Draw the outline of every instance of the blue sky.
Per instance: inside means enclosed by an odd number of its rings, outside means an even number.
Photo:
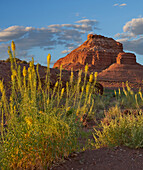
[[[25,0],[1,0],[0,3],[0,60],[8,58],[7,48],[11,41],[14,40],[16,44],[16,53],[18,58],[27,60],[27,61],[31,60],[31,57],[34,56],[35,62],[39,62],[40,64],[45,65],[46,63],[46,57],[50,52],[52,56],[52,64],[58,59],[65,56],[71,51],[83,43],[87,38],[87,34],[91,33],[96,34],[100,34],[109,37],[111,37],[120,42],[124,44],[124,51],[130,51],[136,54],[138,63],[143,64],[143,1],[141,0],[94,0]]]

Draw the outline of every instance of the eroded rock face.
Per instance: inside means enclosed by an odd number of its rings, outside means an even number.
[[[66,56],[60,59],[54,64],[54,68],[59,68],[61,64],[62,64],[65,69],[70,70],[72,67],[74,71],[75,70],[83,69],[87,62],[89,65],[89,69],[91,69],[99,72],[108,67],[112,64],[116,62],[116,58],[117,56],[120,52],[123,53],[123,47],[121,43],[115,41],[114,39],[105,37],[100,35],[96,35],[90,34],[87,36],[87,40],[79,47],[74,50]]]
[[[128,64],[132,65],[136,64],[136,56],[132,53],[119,53],[116,59],[116,63],[119,64]]]

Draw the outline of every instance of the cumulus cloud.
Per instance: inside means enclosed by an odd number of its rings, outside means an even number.
[[[143,34],[143,18],[137,18],[135,19],[135,18],[131,20],[132,21],[127,22],[123,28],[124,33],[125,32],[129,32],[135,34],[133,35],[138,35]]]
[[[143,18],[133,18],[132,20],[127,22],[123,27],[123,31],[124,31],[123,33],[119,33],[114,36],[119,38],[118,41],[122,43],[123,43],[124,47],[125,50],[132,51],[138,54],[143,55],[143,47],[142,49],[143,45]]]
[[[68,48],[67,52],[71,51],[70,50],[75,48],[83,42],[83,36],[89,33],[89,32],[93,32],[96,28],[97,30],[96,24],[97,26],[98,21],[94,19],[84,19],[76,21],[74,24],[55,24],[44,27],[38,28],[32,27],[16,26],[18,25],[8,27],[8,28],[0,30],[0,56],[1,58],[5,56],[6,57],[5,53],[8,53],[7,52],[7,46],[10,45],[10,41],[14,40],[16,44],[17,54],[18,55],[24,55],[29,56],[29,51],[31,51],[35,49],[36,48],[40,48],[44,50],[50,50],[54,49],[59,45],[65,47],[63,48]]]
[[[0,42],[4,42],[8,41],[12,39],[17,39],[23,36],[28,32],[31,32],[29,31],[36,29],[31,27],[17,26],[12,26],[10,27],[9,27],[6,29],[0,31]]]

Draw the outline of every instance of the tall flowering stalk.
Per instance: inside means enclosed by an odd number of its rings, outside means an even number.
[[[13,53],[13,57],[16,70],[17,69],[17,65],[15,56],[16,56],[15,50],[16,50],[15,44],[13,40],[11,43],[11,48]]]

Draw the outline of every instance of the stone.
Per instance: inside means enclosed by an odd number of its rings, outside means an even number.
[[[87,36],[87,40],[79,47],[74,50],[66,56],[62,58],[61,58],[55,63],[53,67],[56,68],[56,67],[59,68],[62,63],[64,69],[69,70],[71,70],[72,67],[74,71],[75,70],[84,69],[85,66],[88,62],[89,67],[89,70],[92,71],[94,70],[100,72],[108,67],[112,64],[116,62],[116,58],[119,53],[124,53],[122,44],[114,40],[115,39],[105,37],[101,35],[96,35],[90,34]]]

